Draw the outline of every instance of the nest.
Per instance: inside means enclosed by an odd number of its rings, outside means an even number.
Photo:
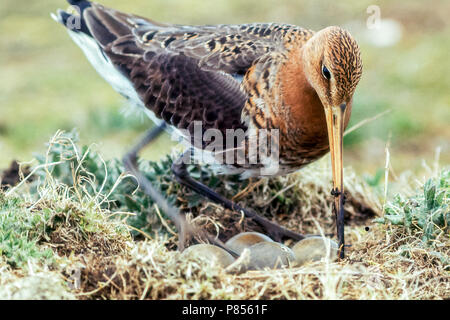
[[[402,225],[374,224],[372,219],[383,216],[379,198],[368,185],[349,168],[345,169],[346,205],[346,239],[351,245],[344,260],[334,262],[323,260],[295,268],[246,272],[241,274],[220,267],[209,261],[184,259],[176,249],[177,237],[174,227],[152,203],[137,190],[131,179],[127,182],[115,164],[105,162],[103,167],[110,170],[107,176],[88,170],[84,162],[97,159],[87,147],[83,152],[78,151],[68,155],[63,149],[64,159],[47,157],[45,161],[68,166],[53,170],[41,163],[30,172],[34,180],[0,192],[0,202],[7,211],[10,205],[24,221],[33,221],[23,227],[23,236],[39,248],[51,249],[53,259],[32,259],[21,265],[12,265],[4,256],[0,256],[0,296],[4,298],[74,299],[439,299],[450,298],[449,264],[450,242],[447,232],[442,232],[433,239],[432,249],[423,244],[420,231],[409,232]],[[203,182],[215,185],[217,191],[291,230],[306,234],[334,233],[335,225],[332,207],[330,168],[326,159],[287,177],[244,182],[208,176]],[[170,168],[168,160],[165,165],[157,164],[147,171],[150,178],[195,224],[224,241],[237,233],[247,231],[263,231],[252,221],[239,214],[200,199],[195,199],[196,195],[174,183],[165,170]],[[75,146],[71,141],[56,135],[50,146]],[[115,179],[121,179],[129,190],[128,199]],[[68,169],[70,181],[58,179],[58,173],[66,179]],[[141,169],[149,168],[149,163],[141,163]],[[142,229],[133,225],[141,222]],[[105,182],[113,179],[109,187]]]

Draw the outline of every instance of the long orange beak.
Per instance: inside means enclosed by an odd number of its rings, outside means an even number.
[[[332,193],[335,197],[334,202],[334,209],[336,217],[336,221],[339,249],[339,257],[344,259],[344,247],[345,243],[344,238],[344,212],[343,208],[344,198],[343,175],[343,141],[344,121],[346,106],[345,102],[339,106],[326,107],[325,111],[327,124],[332,166],[333,184],[333,188]]]

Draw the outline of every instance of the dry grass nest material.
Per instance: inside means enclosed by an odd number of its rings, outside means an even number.
[[[92,256],[82,273],[83,277],[79,290],[85,298],[116,299],[435,299],[448,298],[450,286],[448,272],[443,272],[443,267],[439,260],[427,254],[426,250],[420,250],[418,245],[419,239],[409,239],[395,231],[387,238],[385,226],[378,226],[366,234],[355,231],[349,234],[354,245],[345,261],[331,263],[327,261],[317,262],[298,268],[261,271],[249,271],[243,274],[234,274],[207,261],[182,260],[179,252],[168,250],[164,241],[150,240],[137,243],[126,256],[121,255],[105,264],[98,257]],[[402,243],[408,243],[413,249],[413,256],[409,258],[403,257],[400,252]]]
[[[332,210],[333,200],[330,194],[331,186],[331,170],[326,159],[303,169],[299,172],[285,177],[278,177],[274,179],[263,179],[252,181],[242,190],[237,194],[227,189],[227,182],[219,186],[218,192],[238,202],[244,207],[250,208],[271,220],[291,230],[304,234],[335,234],[335,219]],[[188,218],[197,225],[215,235],[222,241],[226,241],[237,233],[248,231],[255,231],[264,233],[264,230],[250,219],[244,219],[242,214],[225,209],[211,202],[205,202],[194,208],[188,208],[188,201],[185,197],[193,192],[185,188],[180,188],[177,196],[180,207],[185,208]],[[361,179],[349,168],[345,171],[345,182],[347,199],[345,205],[345,215],[346,227],[371,224],[371,219],[381,215],[381,204],[379,199]],[[292,244],[288,240],[287,244]]]

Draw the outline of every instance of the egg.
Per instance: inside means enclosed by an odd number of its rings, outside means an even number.
[[[273,242],[273,240],[267,236],[261,233],[255,232],[244,232],[236,235],[231,238],[225,243],[226,247],[232,250],[238,254],[241,254],[244,249],[249,247],[260,242]]]
[[[292,247],[297,265],[302,265],[308,262],[321,260],[323,258],[327,257],[327,247],[330,247],[329,256],[330,261],[336,260],[338,251],[338,247],[337,243],[330,239],[317,236],[306,238],[298,242]]]
[[[246,266],[247,270],[255,270],[267,268],[273,269],[277,268],[286,267],[292,264],[295,260],[295,256],[292,250],[288,247],[282,244],[276,242],[270,241],[271,242],[263,241],[265,242],[260,242],[253,245],[248,248],[250,252],[250,256],[248,264]]]
[[[229,253],[220,247],[209,244],[197,244],[189,247],[184,250],[181,257],[188,258],[199,259],[203,259],[209,261],[213,261],[224,268],[228,266],[235,261],[234,257]]]

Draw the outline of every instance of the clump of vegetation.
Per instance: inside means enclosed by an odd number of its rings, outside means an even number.
[[[149,217],[158,217],[154,210],[152,200],[148,197],[138,188],[135,178],[126,174],[122,162],[118,159],[104,160],[99,153],[86,146],[78,146],[79,140],[77,130],[66,133],[60,131],[54,136],[49,144],[46,154],[36,154],[37,165],[33,171],[33,181],[30,186],[30,193],[39,196],[38,190],[41,186],[41,183],[50,177],[55,182],[69,187],[69,191],[73,196],[80,198],[80,191],[101,209],[124,213],[128,224],[141,232],[132,230],[133,235],[137,236],[140,232],[153,233],[154,228],[158,229],[156,220]],[[162,192],[166,193],[170,202],[175,202],[175,197],[168,192],[168,185],[172,182],[167,172],[162,171],[170,167],[169,158],[159,163],[149,161],[144,163],[140,161],[140,166],[148,179]],[[131,215],[128,213],[136,213]]]
[[[0,254],[6,258],[6,262],[13,267],[22,268],[27,268],[29,261],[50,265],[55,262],[53,252],[50,248],[41,248],[38,244],[43,232],[45,232],[45,223],[49,218],[49,212],[45,211],[40,214],[32,214],[24,201],[17,197],[6,197],[4,193],[0,191]]]
[[[70,138],[59,133],[50,141],[45,163],[39,162],[31,171],[30,175],[16,186],[0,191],[0,298],[11,299],[74,299],[74,290],[80,286],[81,270],[86,269],[86,259],[95,259],[105,261],[119,255],[127,255],[131,238],[128,226],[122,220],[111,218],[111,211],[102,208],[102,201],[106,200],[91,181],[95,177],[81,166],[82,160],[76,167],[74,162],[64,158],[69,155],[66,149],[61,148],[66,143],[70,143]],[[56,162],[50,151],[54,147],[62,153]],[[64,182],[52,176],[49,170],[56,170]],[[78,150],[74,149],[76,155]]]
[[[383,217],[375,219],[375,222],[382,224],[391,226],[390,230],[392,234],[397,240],[399,254],[407,258],[422,256],[425,260],[442,266],[444,270],[450,270],[450,246],[449,242],[450,220],[450,170],[444,168],[437,177],[428,179],[422,186],[420,192],[407,198],[401,194],[397,194],[392,200],[386,204]]]
[[[384,211],[385,213],[384,217],[375,220],[379,223],[388,223],[399,226],[403,226],[408,234],[418,232],[422,234],[422,240],[425,244],[429,244],[435,238],[443,234],[448,236],[450,225],[450,170],[443,170],[437,178],[429,178],[423,186],[423,192],[407,199],[403,195],[399,194],[395,196],[393,201],[387,204]]]
[[[106,212],[86,199],[76,200],[70,196],[71,192],[67,186],[61,185],[51,185],[47,183],[40,188],[39,198],[32,200],[19,196],[7,195],[0,190],[0,255],[4,256],[8,265],[15,268],[27,268],[29,263],[45,265],[53,268],[56,261],[55,252],[69,255],[91,251],[98,254],[102,253],[109,254],[117,253],[125,247],[125,242],[129,240],[128,229],[120,221],[111,220]]]

